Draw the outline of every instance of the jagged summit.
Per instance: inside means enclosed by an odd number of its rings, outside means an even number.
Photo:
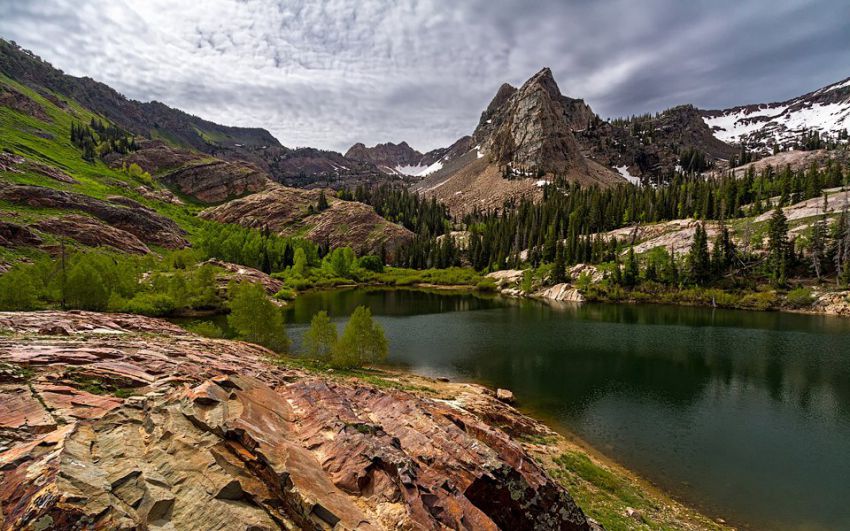
[[[540,174],[571,174],[576,177],[589,174],[589,167],[573,135],[573,127],[585,126],[593,113],[581,100],[575,100],[562,95],[550,68],[545,67],[530,78],[518,89],[506,84],[502,85],[485,112],[473,136],[474,140],[484,154],[493,163],[522,175]]]

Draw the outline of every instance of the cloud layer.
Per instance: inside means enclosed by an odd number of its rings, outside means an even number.
[[[620,0],[525,1],[351,0],[209,0],[183,3],[170,0],[44,0],[0,3],[0,35],[30,49],[72,75],[95,77],[134,99],[160,101],[222,124],[268,128],[286,146],[308,146],[344,150],[354,142],[406,141],[422,150],[443,146],[472,131],[480,113],[503,81],[518,84],[544,66],[550,66],[565,95],[584,98],[605,118],[654,111],[684,102],[708,108],[787,99],[850,75],[850,3],[843,0],[738,1]]]

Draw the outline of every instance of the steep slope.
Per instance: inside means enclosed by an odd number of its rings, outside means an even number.
[[[310,208],[317,205],[320,192],[316,190],[306,190],[273,185],[265,190],[203,211],[200,216],[205,219],[226,223],[234,223],[253,228],[266,228],[284,236],[302,236],[320,245],[328,244],[332,247],[350,246],[359,254],[378,253],[383,249],[391,256],[397,247],[412,240],[413,234],[409,230],[381,218],[370,206],[352,201],[345,201],[328,196],[329,208],[313,213]]]
[[[339,153],[308,148],[291,149],[284,146],[265,129],[225,126],[189,114],[156,101],[142,102],[131,100],[104,84],[87,77],[79,78],[65,74],[34,54],[0,38],[0,73],[23,84],[48,97],[58,105],[63,105],[63,98],[69,98],[113,123],[135,134],[154,139],[162,139],[177,147],[187,148],[223,158],[246,161],[269,173],[276,180],[292,185],[312,184],[316,182],[343,186],[386,177],[376,166],[348,161]],[[26,101],[18,100],[13,92],[1,91],[0,104],[27,106]]]
[[[782,149],[793,147],[799,144],[803,135],[809,132],[816,132],[824,139],[847,141],[850,128],[850,77],[799,97],[782,102],[746,105],[724,110],[707,110],[702,112],[705,123],[711,128],[717,138],[725,142],[741,144],[754,151],[769,153],[776,147]]]
[[[626,181],[615,172],[585,157],[573,133],[574,128],[587,127],[596,117],[583,101],[565,97],[561,94],[550,69],[544,68],[517,89],[507,84],[502,85],[482,115],[471,142],[475,147],[416,184],[415,189],[444,201],[455,211],[463,211],[475,208],[499,207],[505,199],[522,195],[534,195],[539,193],[540,185],[559,175],[569,181],[606,186]]]

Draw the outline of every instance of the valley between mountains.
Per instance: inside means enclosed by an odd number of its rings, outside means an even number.
[[[585,443],[552,430],[517,409],[524,397],[432,374],[424,377],[381,365],[389,350],[381,328],[355,311],[349,318],[371,342],[333,331],[321,357],[304,354],[314,336],[292,342],[281,315],[307,294],[352,287],[463,293],[475,300],[534,299],[558,308],[587,303],[664,304],[850,317],[850,81],[846,79],[787,101],[708,110],[685,104],[657,113],[610,119],[600,117],[585,100],[564,94],[550,68],[542,68],[519,87],[503,83],[467,134],[448,146],[422,153],[404,141],[352,146],[344,153],[305,147],[285,147],[265,129],[220,125],[157,102],[138,102],[91,78],[69,76],[13,42],[0,40],[0,504],[0,529],[727,529],[724,514],[680,502]],[[349,361],[344,349],[380,352]],[[342,302],[327,308],[333,319],[342,318]]]

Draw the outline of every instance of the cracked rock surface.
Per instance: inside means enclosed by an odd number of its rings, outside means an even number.
[[[512,430],[522,430],[525,416],[484,394],[442,401],[398,389],[380,388],[355,380],[323,376],[285,368],[270,362],[271,351],[246,343],[200,338],[164,321],[136,316],[73,312],[0,313],[0,463],[0,529],[591,529],[591,525],[566,491],[547,475],[511,437]]]

